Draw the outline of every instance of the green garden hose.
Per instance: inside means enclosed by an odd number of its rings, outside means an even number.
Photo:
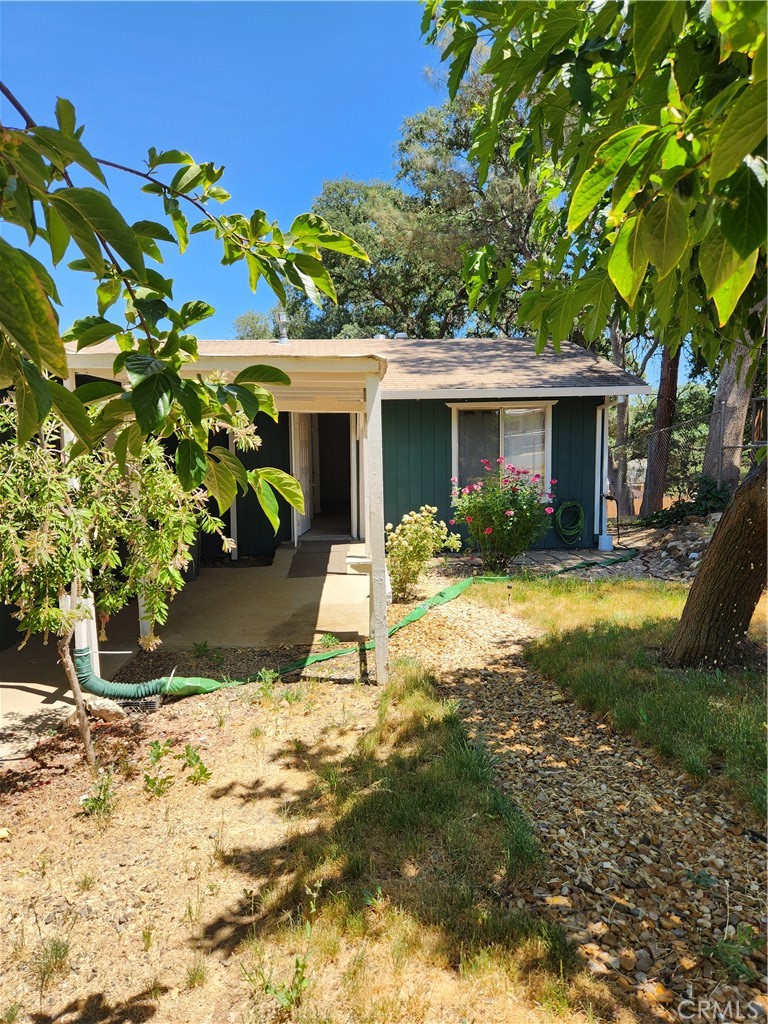
[[[560,504],[555,515],[555,523],[557,531],[563,541],[572,546],[578,543],[581,538],[585,524],[585,513],[580,503],[574,500]],[[570,516],[570,521],[564,521]]]

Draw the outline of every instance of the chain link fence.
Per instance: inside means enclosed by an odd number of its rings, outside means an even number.
[[[737,444],[728,443],[728,411],[724,403],[715,402],[712,411],[675,422],[668,428],[654,430],[655,403],[645,403],[633,420],[629,409],[617,411],[612,418],[608,465],[608,514],[610,519],[623,522],[644,519],[680,503],[694,503],[705,488],[709,491],[711,503],[716,504],[720,493],[724,504],[728,496],[753,464],[757,450],[765,445],[766,425],[766,401],[764,397],[753,400],[747,420],[747,436]]]

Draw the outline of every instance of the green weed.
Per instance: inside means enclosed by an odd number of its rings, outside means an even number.
[[[112,816],[116,802],[116,796],[111,772],[100,769],[90,794],[80,797],[80,803],[83,814],[93,817],[103,824],[107,823]]]
[[[742,980],[753,982],[757,979],[757,975],[753,968],[745,962],[746,958],[751,957],[760,950],[762,945],[760,936],[751,926],[744,924],[739,924],[732,936],[719,938],[714,946],[706,947],[704,951],[709,956],[722,964],[730,978],[735,981]]]
[[[182,753],[174,755],[176,759],[182,760],[190,772],[187,779],[194,784],[197,785],[206,783],[211,778],[212,774],[211,770],[206,767],[199,753],[199,749],[186,744]]]
[[[340,642],[336,636],[330,633],[325,633],[320,638],[319,642],[321,647],[325,650],[329,650],[339,646]]]
[[[78,892],[83,893],[90,891],[94,887],[96,879],[92,873],[83,873],[77,880],[75,884]]]
[[[18,1002],[13,1002],[7,1006],[5,1010],[0,1017],[0,1024],[14,1024],[18,1020],[23,1008],[22,1004]]]
[[[186,980],[186,987],[191,990],[200,987],[205,984],[207,976],[207,971],[206,966],[202,958],[198,957],[190,966],[187,971]]]
[[[31,963],[32,972],[42,993],[55,978],[64,973],[67,967],[70,951],[69,939],[59,936],[54,936],[43,941]]]

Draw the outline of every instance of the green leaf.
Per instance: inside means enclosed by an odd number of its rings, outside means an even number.
[[[55,381],[49,380],[48,385],[53,405],[59,417],[70,429],[89,449],[93,446],[90,421],[84,406],[74,394],[62,385]]]
[[[145,353],[131,352],[123,358],[123,364],[133,388],[152,375],[166,373],[166,368],[165,364],[153,356]]]
[[[660,49],[675,9],[675,0],[636,0],[631,6],[633,13],[633,50],[636,74],[639,79]]]
[[[201,167],[194,163],[192,163],[187,166],[180,168],[174,176],[170,184],[171,189],[183,193],[185,193],[195,188],[200,182],[203,176],[203,171]]]
[[[291,225],[290,231],[295,237],[295,244],[305,243],[339,252],[370,262],[369,258],[363,247],[349,236],[332,228],[324,218],[312,213],[305,213],[296,217]]]
[[[76,387],[73,393],[83,405],[102,400],[108,397],[124,393],[122,387],[117,381],[102,380],[85,383]]]
[[[105,262],[99,242],[90,223],[79,212],[60,197],[60,193],[51,193],[49,197],[52,207],[59,216],[72,239],[82,252],[88,267],[100,278],[104,276],[105,270]],[[82,269],[79,265],[79,260],[69,266],[73,269]]]
[[[233,384],[226,387],[227,392],[233,395],[241,406],[246,416],[252,421],[255,419],[261,409],[259,398],[245,385]]]
[[[37,368],[30,362],[22,360],[22,370],[26,381],[33,393],[38,412],[39,422],[42,423],[49,411],[52,404],[49,390],[47,380],[43,378]]]
[[[181,320],[181,325],[186,328],[214,315],[216,310],[204,301],[197,300],[187,302],[183,304],[179,311],[179,316]]]
[[[179,248],[179,252],[182,253],[186,250],[188,244],[189,234],[187,219],[181,211],[177,209],[173,209],[169,212],[169,216],[176,232]]]
[[[135,412],[137,420],[144,434],[158,433],[164,425],[170,411],[171,401],[171,387],[167,378],[162,373],[153,373],[136,386],[131,393],[131,403]]]
[[[256,470],[260,478],[278,491],[285,500],[302,515],[305,509],[305,502],[300,483],[293,476],[279,469],[267,467]]]
[[[134,233],[121,214],[104,193],[92,188],[66,188],[51,194],[57,198],[57,208],[61,214],[64,205],[76,211],[98,235],[106,241],[139,277],[143,280],[145,268],[143,253]]]
[[[70,234],[64,222],[58,214],[53,206],[45,205],[45,218],[53,266],[57,265],[65,255],[70,241]]]
[[[710,190],[718,182],[731,174],[738,168],[745,156],[749,155],[766,137],[766,125],[768,117],[768,105],[765,88],[761,82],[746,87],[732,106],[715,140],[709,171]]]
[[[29,260],[25,259],[25,254],[16,249],[0,238],[0,328],[37,366],[44,366],[59,376],[67,376],[66,352],[59,334],[57,319],[45,289]]]
[[[281,370],[271,366],[262,364],[255,364],[239,372],[235,378],[234,383],[239,384],[251,382],[255,383],[275,385],[290,385],[291,382],[290,377]]]
[[[193,440],[184,438],[180,441],[177,449],[175,458],[177,474],[185,490],[191,491],[202,485],[207,471],[207,462],[204,450]]]
[[[158,152],[152,147],[148,150],[148,162],[151,167],[158,166],[164,164],[191,164],[194,162],[192,157],[188,154],[182,151],[176,150],[170,150]]]
[[[55,129],[38,126],[32,129],[32,135],[60,154],[64,159],[63,169],[67,162],[76,164],[82,167],[99,180],[102,184],[107,185],[104,175],[98,163],[78,139]]]
[[[135,222],[132,226],[132,230],[138,235],[160,241],[168,242],[172,244],[176,244],[176,239],[166,226],[158,222],[146,220],[142,220]]]
[[[637,125],[622,130],[616,133],[600,146],[595,155],[594,163],[582,176],[574,191],[568,214],[568,231],[572,233],[578,228],[602,199],[616,176],[640,140],[655,128],[650,125]]]
[[[247,492],[248,486],[248,479],[246,470],[242,462],[237,455],[228,449],[221,446],[215,446],[210,449],[210,454],[213,455],[229,469],[235,479],[242,489],[243,493]]]
[[[203,483],[209,494],[215,498],[220,513],[226,511],[235,499],[237,492],[237,486],[235,478],[229,468],[222,463],[208,456],[206,470]]]
[[[102,315],[120,298],[124,284],[120,278],[110,278],[100,283],[97,287],[97,306],[99,314]]]
[[[768,190],[755,174],[745,164],[738,171],[728,179],[726,197],[720,208],[719,226],[723,234],[741,257],[745,259],[760,245],[765,245],[768,232]]]
[[[306,294],[314,304],[320,307],[322,303],[320,292],[337,302],[336,291],[329,273],[320,261],[304,253],[291,254],[284,268],[286,276],[293,284]]]
[[[662,326],[667,326],[671,321],[674,311],[673,303],[677,290],[678,283],[676,274],[669,274],[662,279],[657,276],[654,281],[653,288],[654,303],[657,317]]]
[[[55,108],[56,119],[60,130],[69,135],[74,135],[76,128],[76,113],[73,104],[67,99],[58,96]]]
[[[706,286],[707,296],[710,297],[738,270],[742,260],[734,248],[726,239],[717,226],[713,226],[700,244],[698,259],[700,271]]]
[[[250,481],[260,506],[266,515],[276,536],[280,525],[279,512],[279,506],[276,495],[269,484],[259,476],[261,470],[254,470],[249,473]]]
[[[23,375],[17,375],[14,379],[14,400],[16,409],[17,429],[17,441],[20,446],[30,440],[36,432],[41,420],[34,394]]]
[[[64,342],[76,341],[78,351],[87,347],[98,344],[103,341],[113,337],[123,330],[122,326],[110,322],[100,316],[91,316],[76,321],[63,336]]]
[[[687,206],[674,193],[654,201],[643,217],[640,232],[643,247],[650,263],[654,265],[660,278],[665,278],[679,262],[689,243],[688,220]]]
[[[755,270],[758,253],[756,248],[748,259],[740,262],[736,271],[712,293],[712,297],[718,310],[719,326],[723,326],[727,323],[734,311],[742,295],[752,279]]]
[[[608,261],[608,272],[617,289],[629,306],[633,306],[647,269],[648,261],[640,238],[641,216],[628,218],[622,226],[613,244]]]
[[[170,378],[174,396],[186,414],[190,423],[194,426],[200,426],[202,419],[202,405],[194,382],[173,376]]]
[[[131,430],[138,430],[138,425],[134,423],[120,431],[116,438],[113,447],[113,452],[119,467],[122,474],[125,476],[128,444]]]

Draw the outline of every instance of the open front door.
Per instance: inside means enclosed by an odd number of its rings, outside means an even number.
[[[312,457],[311,414],[293,412],[292,417],[292,473],[298,480],[301,486],[305,501],[305,510],[302,516],[295,509],[293,513],[294,527],[294,543],[298,543],[298,538],[310,529],[312,512]]]

